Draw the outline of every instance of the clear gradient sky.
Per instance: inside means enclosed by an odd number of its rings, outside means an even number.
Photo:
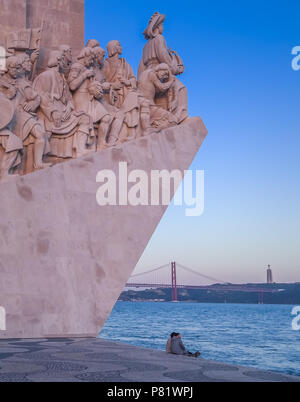
[[[193,164],[192,169],[205,169],[205,214],[198,218],[185,218],[184,209],[170,206],[137,267],[139,271],[158,266],[173,260],[212,276],[232,282],[265,282],[267,264],[271,264],[276,282],[289,282],[300,281],[300,187],[299,183],[300,115],[300,71],[296,72],[291,69],[291,51],[294,46],[300,46],[300,2],[295,0],[207,1],[178,0],[126,1],[117,0],[111,1],[86,0],[86,37],[98,39],[103,47],[112,39],[119,39],[123,46],[124,56],[136,72],[145,42],[142,33],[155,10],[166,14],[165,35],[168,45],[179,52],[187,68],[184,75],[180,77],[188,88],[190,112],[192,116],[201,115],[210,133]]]

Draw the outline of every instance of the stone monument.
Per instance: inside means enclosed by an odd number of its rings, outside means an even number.
[[[156,13],[152,16],[144,34],[146,42],[137,78],[123,55],[121,43],[114,39],[107,44],[107,59],[102,45],[94,38],[83,44],[84,0],[42,1],[0,0],[3,12],[7,14],[7,26],[2,26],[1,39],[6,47],[6,65],[0,76],[0,303],[6,312],[7,329],[0,332],[0,338],[29,338],[79,336],[97,336],[163,215],[168,205],[149,206],[141,202],[136,206],[124,204],[100,206],[96,196],[98,172],[109,171],[115,175],[117,188],[122,187],[118,172],[120,164],[125,162],[129,172],[140,170],[150,177],[153,170],[177,170],[183,173],[188,169],[206,136],[207,131],[200,117],[190,118],[188,114],[187,90],[177,77],[185,71],[182,60],[175,51],[168,50],[163,34],[164,15]],[[12,5],[18,8],[16,23],[10,18]]]

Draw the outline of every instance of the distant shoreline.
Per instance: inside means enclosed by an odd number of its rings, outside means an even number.
[[[125,302],[132,303],[169,303],[176,304],[180,303],[189,304],[214,304],[235,305],[256,305],[259,303],[241,303],[243,302],[238,303],[234,303],[214,302],[206,302],[186,301],[177,301],[179,302],[166,301],[146,300],[120,300],[120,299],[116,302],[120,302],[125,303]],[[267,305],[272,306],[270,305],[283,306],[291,306],[300,305],[300,303],[264,303],[261,305]]]
[[[247,291],[231,290],[227,289],[237,285],[219,285],[218,291],[209,288],[205,290],[195,289],[177,289],[178,297],[178,302],[191,303],[203,303],[226,304],[248,304],[293,305],[300,305],[300,282],[295,283],[261,284],[248,284],[242,285]],[[141,290],[124,290],[119,297],[119,301],[138,302],[172,302],[172,288],[162,288],[154,289],[150,288]],[[274,290],[274,293],[269,293],[259,292],[260,288],[265,289]],[[255,287],[256,291],[249,291]]]

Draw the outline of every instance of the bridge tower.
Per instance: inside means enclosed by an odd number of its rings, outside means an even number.
[[[171,264],[172,278],[172,302],[178,302],[177,285],[176,267],[176,262],[172,262]]]

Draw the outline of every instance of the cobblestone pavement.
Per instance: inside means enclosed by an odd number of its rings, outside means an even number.
[[[268,381],[281,382],[300,382],[300,378],[276,373],[187,357],[170,355],[163,352],[139,348],[132,346],[99,339],[43,339],[39,340],[0,340],[0,382],[186,382],[264,382]]]

